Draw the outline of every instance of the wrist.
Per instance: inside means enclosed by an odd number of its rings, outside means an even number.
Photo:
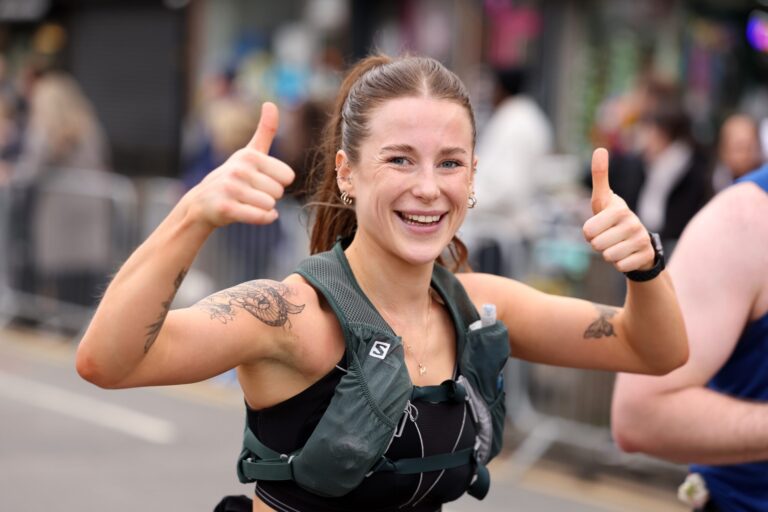
[[[638,282],[648,281],[658,276],[665,269],[665,260],[663,248],[659,234],[649,232],[650,241],[655,254],[653,262],[650,267],[640,269],[624,273],[627,279]]]

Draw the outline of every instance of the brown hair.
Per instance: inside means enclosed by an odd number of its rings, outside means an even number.
[[[459,78],[437,61],[431,58],[410,56],[394,59],[381,55],[374,55],[361,60],[350,70],[342,83],[330,118],[327,123],[308,178],[308,187],[313,192],[309,207],[313,209],[314,219],[310,241],[310,250],[312,254],[329,250],[338,238],[352,236],[358,227],[354,210],[342,203],[339,197],[335,171],[335,157],[338,150],[343,149],[352,164],[358,161],[360,145],[369,134],[368,127],[370,113],[388,100],[411,96],[424,96],[453,101],[466,108],[472,127],[472,143],[474,148],[476,133],[474,117],[467,90]],[[437,260],[454,271],[468,269],[466,247],[455,234],[444,255]]]

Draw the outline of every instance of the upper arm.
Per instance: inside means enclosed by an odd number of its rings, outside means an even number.
[[[519,282],[507,278],[485,274],[464,274],[459,277],[473,300],[478,306],[487,302],[496,303],[499,318],[508,326],[512,356],[529,361],[562,366],[611,370],[641,367],[636,357],[626,341],[621,321],[621,309],[595,304],[584,300],[547,294]]]
[[[693,218],[679,240],[669,266],[669,270],[683,315],[689,340],[690,354],[688,362],[677,370],[663,377],[649,377],[637,375],[620,375],[615,392],[617,400],[639,398],[706,384],[729,358],[752,312],[766,266],[766,252],[763,247],[768,236],[768,223],[765,214],[758,215],[754,208],[755,204],[755,193],[765,195],[760,191],[738,185],[719,195]]]
[[[147,347],[144,359],[119,387],[130,387],[148,385],[188,383],[206,379],[243,364],[249,364],[268,359],[282,359],[286,357],[286,349],[292,345],[285,342],[294,339],[292,326],[298,315],[304,314],[308,303],[317,302],[311,288],[294,281],[255,280],[240,284],[213,294],[190,307],[170,311],[165,318],[154,342]]]

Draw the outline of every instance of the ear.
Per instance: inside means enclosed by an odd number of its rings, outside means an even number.
[[[337,185],[340,191],[345,191],[352,197],[354,197],[354,187],[352,177],[352,171],[349,165],[349,160],[346,154],[343,150],[338,150],[336,154],[335,161],[336,175]]]

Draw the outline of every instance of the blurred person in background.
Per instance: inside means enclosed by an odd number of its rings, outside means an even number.
[[[712,197],[709,157],[692,139],[690,119],[679,99],[674,95],[665,94],[655,100],[643,115],[637,128],[637,151],[613,158],[612,184],[616,193],[627,201],[630,208],[636,211],[644,225],[651,231],[658,232],[670,250],[690,219]]]
[[[197,142],[199,146],[188,161],[181,177],[186,189],[191,189],[203,180],[211,170],[223,164],[232,153],[247,145],[257,127],[258,117],[253,103],[237,94],[231,84],[232,77],[224,77],[217,92],[210,94],[200,107],[201,115]],[[265,225],[256,226],[239,223],[233,224],[222,232],[227,244],[218,248],[228,251],[221,256],[228,261],[228,269],[227,282],[238,282],[267,274],[271,263],[271,258],[281,240],[281,220]],[[269,246],[275,249],[271,251],[259,250],[260,246]]]
[[[74,78],[60,71],[50,71],[35,80],[30,93],[28,119],[23,136],[21,151],[12,175],[12,179],[24,182],[34,181],[50,170],[72,168],[100,170],[108,170],[110,166],[109,150],[106,137],[92,105]]]
[[[649,112],[656,108],[660,101],[678,95],[678,88],[675,83],[661,76],[648,63],[640,72],[630,88],[621,94],[608,96],[600,104],[597,110],[595,122],[591,132],[591,137],[594,145],[607,147],[611,153],[613,162],[617,162],[617,158],[622,155],[635,153],[640,147],[639,140],[639,133],[644,116]]]
[[[244,123],[253,124],[256,115],[253,104],[246,104],[236,92],[234,82],[236,75],[236,69],[228,69],[222,72],[205,77],[197,92],[191,112],[183,124],[181,157],[182,165],[180,176],[187,189],[191,188],[202,180],[209,171],[224,161],[231,152],[222,152],[222,144],[231,145],[223,141],[216,143],[220,146],[218,150],[214,147],[214,139],[232,139],[233,137],[221,132],[226,130],[218,120],[226,117],[233,118],[235,133]],[[242,111],[231,114],[231,106],[241,107]]]
[[[98,203],[97,194],[109,194],[106,174],[110,169],[109,151],[106,137],[92,105],[74,78],[62,71],[42,71],[32,63],[24,71],[27,111],[17,159],[10,163],[11,217],[24,220],[10,227],[14,287],[25,292],[53,296],[62,301],[88,305],[93,305],[107,279],[109,252],[109,211],[92,205]],[[82,184],[82,190],[101,190],[87,200],[75,201],[71,195],[57,193],[59,183]],[[78,234],[81,246],[88,244],[88,251],[77,250],[73,241],[73,232]],[[53,193],[40,193],[52,186]]]
[[[759,128],[757,122],[747,114],[732,114],[726,118],[720,129],[717,150],[717,163],[712,176],[714,191],[720,191],[730,185],[737,179],[761,166],[764,160],[759,134]]]
[[[614,308],[542,293],[511,279],[466,271],[467,250],[455,235],[469,209],[478,203],[473,189],[475,128],[468,92],[458,77],[433,58],[371,56],[353,66],[342,85],[322,143],[322,159],[317,162],[310,258],[282,281],[252,280],[214,294],[191,307],[170,311],[171,303],[203,243],[216,229],[234,222],[267,225],[277,220],[277,202],[296,175],[284,162],[268,154],[279,125],[276,105],[265,102],[254,138],[187,193],[149,238],[131,255],[110,284],[77,350],[77,371],[85,379],[108,389],[202,381],[235,367],[246,401],[246,442],[237,468],[243,482],[256,482],[255,500],[223,501],[218,510],[271,510],[294,511],[408,510],[431,512],[488,482],[484,465],[500,448],[505,413],[501,372],[510,353],[522,359],[558,365],[663,374],[682,364],[688,356],[684,328],[660,252],[637,217],[609,187],[607,152],[595,150],[593,215],[583,227],[590,245],[629,279],[626,307]],[[312,439],[318,451],[329,445],[330,455],[313,459],[306,452]],[[316,480],[334,484],[334,493],[307,490]],[[473,327],[483,311],[496,309],[481,329]],[[336,487],[341,479],[350,485],[340,493]]]
[[[182,172],[182,179],[188,189],[199,183],[210,171],[223,163],[232,153],[246,144],[254,132],[258,122],[257,113],[253,104],[240,98],[232,93],[207,99],[200,108],[199,132],[195,138],[195,153],[187,158],[185,167]]]
[[[477,148],[478,168],[474,184],[479,203],[461,230],[466,235],[470,244],[477,252],[477,259],[472,265],[479,270],[498,274],[502,272],[500,242],[490,237],[487,227],[493,226],[493,232],[522,233],[529,232],[533,221],[531,213],[537,194],[542,193],[538,182],[543,158],[552,152],[554,135],[551,123],[535,100],[525,93],[527,74],[523,68],[495,69],[494,112],[479,134]]]
[[[693,218],[681,237],[671,261],[669,269],[682,308],[691,349],[689,363],[664,377],[652,377],[628,374],[619,374],[613,396],[612,427],[617,444],[625,451],[642,452],[678,463],[692,464],[690,475],[678,494],[697,510],[711,512],[763,512],[768,510],[768,271],[768,165],[746,175],[716,197]]]

